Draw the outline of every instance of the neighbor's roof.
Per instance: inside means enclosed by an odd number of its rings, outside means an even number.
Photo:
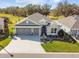
[[[76,21],[74,25],[73,25],[71,29],[74,29],[79,30],[79,16],[75,15],[74,21],[75,19]]]
[[[62,19],[61,19],[57,21],[68,27],[69,28],[70,28],[74,25],[72,24],[75,24],[76,20],[75,21],[73,16],[68,16],[70,17],[66,17]]]
[[[69,28],[74,29],[79,29],[79,16],[75,15],[67,17],[66,17],[62,19],[58,20],[58,22],[62,23],[64,25]]]
[[[19,22],[14,25],[17,25],[23,22],[23,21],[30,20],[31,20],[37,24],[40,24],[40,21],[43,20],[43,19],[48,21],[48,22],[52,21],[50,19],[43,15],[37,12],[38,13],[35,13],[25,18]],[[27,25],[29,25],[28,23]]]
[[[3,26],[4,24],[4,18],[0,18],[0,26]]]

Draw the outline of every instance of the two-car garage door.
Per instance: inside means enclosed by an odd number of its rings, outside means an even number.
[[[39,35],[39,28],[16,28],[16,34],[19,35]]]

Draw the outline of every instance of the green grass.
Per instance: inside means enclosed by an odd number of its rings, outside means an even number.
[[[14,30],[14,24],[16,23],[22,19],[24,18],[22,17],[14,16],[10,14],[0,14],[0,17],[8,17],[10,22],[11,22],[9,25],[9,31],[11,34]],[[1,46],[5,47],[10,43],[11,39],[9,38],[7,38],[5,39],[1,41],[0,40],[0,45],[3,45]]]
[[[5,40],[0,41],[0,45],[4,47],[5,47],[10,43],[11,39],[10,38],[6,38]],[[2,49],[1,47],[0,50]]]
[[[50,42],[46,44],[42,44],[42,46],[45,50],[47,52],[79,52],[79,44],[77,43],[74,44],[66,42],[58,41],[55,41],[51,42],[50,44]]]

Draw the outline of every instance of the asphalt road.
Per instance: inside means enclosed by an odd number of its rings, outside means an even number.
[[[32,53],[34,54],[30,53],[32,54],[28,53],[24,54],[26,53],[18,53],[20,54],[16,53],[13,53],[13,57],[12,57],[8,54],[0,54],[0,58],[79,58],[79,53],[52,53],[40,54],[34,53],[36,54]]]

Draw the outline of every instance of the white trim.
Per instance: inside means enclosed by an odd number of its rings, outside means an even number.
[[[16,34],[16,28],[14,28],[14,34]]]
[[[41,28],[39,28],[39,37],[41,34]]]
[[[34,24],[38,25],[40,23],[37,23],[32,20],[27,18],[29,22],[30,21],[34,23]]]
[[[26,20],[28,18],[25,18],[21,20],[14,25],[16,25]]]
[[[18,24],[20,24],[22,22],[27,20],[32,22],[37,25],[40,23],[37,23],[30,19],[29,20],[27,16],[26,18],[25,18],[22,20],[16,23],[15,26]]]
[[[41,26],[15,26],[15,28],[41,28]]]

